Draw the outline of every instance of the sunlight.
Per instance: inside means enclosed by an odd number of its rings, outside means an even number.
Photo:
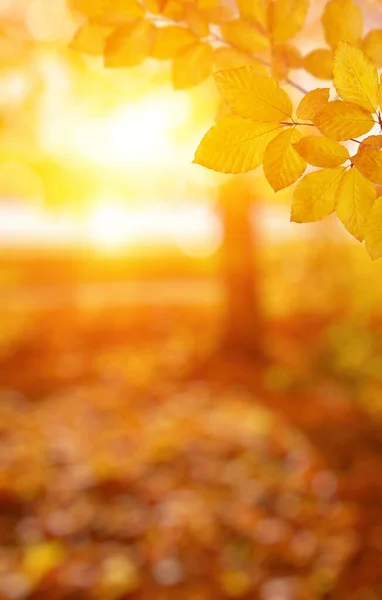
[[[89,217],[87,226],[88,234],[91,243],[103,250],[114,252],[124,247],[129,239],[129,229],[128,212],[122,201],[118,199],[102,199],[96,202]]]
[[[190,110],[188,97],[183,95],[176,98],[158,93],[150,95],[140,102],[130,103],[99,119],[83,119],[76,128],[72,141],[74,151],[88,160],[104,165],[141,165],[176,160],[177,154],[177,146],[171,135],[173,130],[187,120]]]

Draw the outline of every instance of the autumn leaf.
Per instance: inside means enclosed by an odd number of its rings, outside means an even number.
[[[230,7],[223,5],[216,5],[218,6],[213,6],[202,9],[199,9],[201,13],[208,22],[214,24],[222,24],[233,19],[233,12]]]
[[[367,133],[375,124],[372,115],[364,109],[354,104],[348,102],[336,100],[327,104],[322,110],[315,115],[313,122],[323,135],[337,141],[343,141],[358,137]]]
[[[335,210],[336,196],[337,190],[342,177],[346,170],[346,167],[335,167],[321,170],[305,175],[295,188],[291,216],[291,221],[299,223],[304,223],[318,221],[329,215]]]
[[[257,73],[261,75],[267,76],[267,71],[264,65],[250,56],[233,48],[225,47],[221,47],[214,50],[214,67],[216,71],[238,68],[245,65],[249,65]]]
[[[324,137],[308,136],[303,138],[297,143],[293,145],[303,159],[310,164],[317,167],[335,167],[341,165],[350,157],[347,149],[337,142]]]
[[[382,135],[371,135],[366,138],[361,142],[360,147],[360,148],[369,147],[375,148],[382,149]]]
[[[382,136],[370,136],[374,138],[375,145],[373,147],[372,143],[361,145],[356,155],[352,157],[352,162],[367,180],[376,184],[382,184],[382,153],[381,146],[378,147]]]
[[[289,69],[297,69],[302,67],[302,58],[298,49],[294,46],[290,44],[281,44],[274,47],[272,53],[272,66],[271,68],[272,76],[279,80],[285,79],[288,75]]]
[[[298,154],[293,145],[300,140],[301,136],[300,132],[293,128],[290,128],[282,132],[269,144],[265,152],[263,161],[264,173],[267,179],[274,191],[278,191],[287,187],[296,181],[304,172],[306,168],[306,161]]]
[[[328,88],[318,88],[307,93],[302,99],[300,103],[297,108],[297,118],[304,120],[313,120],[314,116],[328,103],[329,99],[330,89]]]
[[[336,211],[339,218],[349,233],[359,241],[363,241],[365,225],[376,197],[376,191],[374,185],[367,180],[359,171],[357,168],[351,168],[343,177],[337,191],[337,198]]]
[[[303,62],[304,69],[310,73],[316,78],[324,80],[328,80],[332,78],[333,72],[333,52],[328,49],[318,49],[314,50],[304,57]]]
[[[73,9],[78,11],[85,15],[88,19],[92,19],[106,25],[121,25],[130,21],[145,17],[145,12],[140,3],[135,0],[129,0],[127,3],[126,0],[70,0],[70,4]]]
[[[104,61],[105,67],[111,68],[126,67],[132,67],[140,64],[150,55],[155,42],[156,30],[155,25],[145,20],[130,25],[126,25],[119,27],[107,38],[104,53]]]
[[[208,43],[196,42],[185,47],[174,59],[172,71],[172,79],[174,88],[179,90],[193,87],[200,84],[208,78],[212,71],[213,63],[213,49]]]
[[[172,26],[166,26],[157,29],[157,34],[151,55],[154,58],[161,60],[168,60],[175,57],[179,52],[189,44],[197,41],[196,37],[187,28],[175,25],[174,25]]]
[[[240,14],[245,19],[252,21],[260,26],[265,33],[268,28],[268,7],[270,3],[270,0],[239,0],[237,2]]]
[[[240,50],[251,53],[269,49],[269,38],[255,25],[243,19],[236,19],[220,26],[220,30],[222,35],[225,40]]]
[[[248,66],[244,66],[237,69],[233,69],[216,73],[215,78],[218,87],[224,101],[229,105],[233,112],[245,118],[249,118],[256,121],[268,122],[277,121],[284,121],[291,118],[292,112],[292,104],[290,99],[286,92],[281,89],[277,81],[270,77],[265,77],[254,72],[252,68]]]
[[[309,5],[309,0],[274,0],[269,6],[269,26],[273,44],[279,44],[284,42],[295,36],[301,29],[304,23]]]
[[[338,94],[343,100],[354,103],[372,113],[376,111],[378,107],[378,75],[376,67],[368,56],[361,50],[345,42],[340,42],[334,56],[333,76],[334,84]]]
[[[370,58],[374,63],[377,68],[382,68],[382,29],[374,29],[369,32],[365,37],[362,42],[361,48]]]
[[[209,36],[209,24],[205,17],[203,16],[197,8],[190,4],[186,6],[186,11],[185,20],[188,25],[190,29],[197,37],[202,38]]]
[[[78,29],[70,45],[70,47],[79,52],[91,55],[99,56],[103,55],[106,39],[112,31],[110,27],[87,21]]]
[[[363,19],[361,11],[353,0],[330,0],[326,5],[322,18],[322,22],[324,29],[326,41],[335,50],[339,42],[344,41],[356,45],[361,41],[363,30]]]
[[[364,237],[367,250],[372,260],[376,260],[382,256],[382,199],[377,199],[374,203],[364,228]]]
[[[206,133],[197,150],[193,162],[214,170],[225,173],[243,173],[256,168],[262,163],[265,150],[269,143],[280,131],[280,125],[276,123],[260,123],[234,116],[222,120],[217,123]]]

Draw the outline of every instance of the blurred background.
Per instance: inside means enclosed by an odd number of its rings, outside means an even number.
[[[70,43],[80,21],[64,0],[0,0],[0,599],[98,599],[140,598],[212,600],[222,598],[374,600],[382,599],[382,262],[372,263],[363,248],[331,217],[311,226],[289,223],[291,191],[274,194],[260,172],[230,178],[191,164],[196,146],[219,112],[219,99],[211,78],[188,91],[173,91],[169,64],[151,59],[130,69],[104,69],[101,58],[79,53]],[[304,53],[324,43],[317,20],[324,3],[315,2],[298,45]],[[361,2],[367,28],[382,26],[381,5]],[[308,87],[315,80],[297,70],[294,77]],[[298,102],[298,91],[287,89]]]

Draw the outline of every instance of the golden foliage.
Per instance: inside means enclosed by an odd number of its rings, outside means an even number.
[[[154,25],[148,21],[144,20],[140,20],[133,24],[126,25],[119,27],[107,38],[105,47],[104,60],[105,66],[114,68],[135,66],[140,64],[151,54],[155,41],[156,33],[156,29]]]
[[[233,112],[245,118],[263,122],[282,121],[291,118],[292,112],[292,103],[289,97],[285,91],[281,89],[277,81],[270,77],[264,77],[254,72],[252,68],[248,66],[215,73],[215,79],[216,83],[224,101],[229,105]]]
[[[269,48],[270,44],[268,37],[255,25],[243,19],[235,19],[222,25],[220,29],[223,37],[226,41],[244,52],[258,52]]]
[[[338,95],[344,100],[354,103],[372,113],[376,111],[378,107],[378,76],[376,67],[369,57],[359,49],[345,42],[340,42],[334,55],[333,79]]]
[[[220,121],[209,130],[201,142],[195,154],[194,162],[211,169],[225,173],[243,173],[256,168],[262,163],[265,150],[269,143],[280,132],[280,125],[276,122],[272,123],[260,123],[234,116]]]
[[[184,27],[175,25],[158,28],[156,37],[151,56],[154,58],[161,60],[168,60],[174,58],[186,46],[196,41],[195,35],[188,29]]]
[[[374,29],[367,34],[363,40],[362,45],[362,49],[371,59],[374,63],[377,68],[382,68],[382,29]]]
[[[76,33],[70,45],[73,49],[86,54],[98,56],[103,56],[106,39],[111,32],[111,28],[107,26],[87,21],[81,26]]]
[[[287,187],[296,181],[304,172],[307,165],[305,160],[299,155],[294,146],[301,138],[300,132],[293,128],[289,128],[278,135],[268,146],[264,155],[264,173],[267,179],[274,191],[278,191]]]
[[[270,34],[273,43],[277,44],[285,42],[295,36],[301,29],[304,23],[309,5],[309,0],[275,0],[270,3],[268,13]]]
[[[366,179],[376,184],[382,184],[382,155],[381,146],[378,146],[376,141],[376,145],[362,144],[359,149],[357,154],[352,159],[353,164],[356,166]],[[373,136],[373,137],[382,139],[382,136]]]
[[[301,223],[312,222],[320,220],[332,213],[335,208],[337,190],[342,177],[345,172],[345,167],[334,167],[325,169],[308,174],[300,181],[295,189],[291,215],[291,221]]]
[[[338,188],[336,211],[338,216],[349,233],[359,241],[363,241],[365,225],[373,204],[376,198],[376,191],[374,185],[367,180],[360,172],[357,168],[351,168],[343,177]]]
[[[337,142],[324,137],[311,136],[307,136],[294,145],[295,148],[302,158],[308,163],[317,167],[334,167],[339,166],[350,158],[348,150],[343,146]]]
[[[330,91],[329,88],[318,88],[306,94],[302,99],[300,103],[297,108],[297,118],[305,120],[313,120],[314,116],[328,103],[329,99],[329,95]]]
[[[326,5],[322,18],[322,22],[324,29],[326,41],[335,50],[339,42],[344,41],[353,44],[357,44],[361,41],[363,30],[363,19],[361,10],[353,0],[330,0]]]
[[[306,71],[307,71],[317,78],[324,80],[328,80],[332,78],[333,70],[333,54],[331,50],[327,49],[317,49],[314,50],[304,57],[303,65]]]
[[[259,25],[265,33],[268,29],[268,14],[269,0],[238,0],[237,2],[240,13],[243,18],[254,22],[255,24]]]
[[[258,74],[266,76],[267,72],[266,67],[261,63],[249,55],[229,47],[221,47],[214,50],[214,66],[216,71],[238,68],[241,66],[248,65]]]
[[[186,46],[174,59],[172,71],[172,81],[175,89],[186,89],[199,84],[206,80],[211,75],[213,64],[213,50],[209,44],[201,42],[196,42]]]
[[[323,135],[337,141],[342,141],[361,136],[369,132],[374,125],[374,120],[370,112],[352,103],[336,100],[327,104],[322,110],[315,115],[313,122]]]

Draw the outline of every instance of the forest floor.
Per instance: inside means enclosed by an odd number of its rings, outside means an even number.
[[[16,310],[2,315],[3,333],[0,346],[0,437],[2,442],[0,481],[1,518],[0,599],[103,599],[135,598],[211,600],[234,597],[267,600],[382,600],[382,469],[381,354],[378,325],[357,327],[336,324],[335,318],[299,315],[267,324],[267,339],[273,355],[266,366],[253,359],[216,354],[218,331],[203,310],[189,307],[176,311],[171,307],[146,308],[139,310],[87,311],[65,308],[26,315]]]

